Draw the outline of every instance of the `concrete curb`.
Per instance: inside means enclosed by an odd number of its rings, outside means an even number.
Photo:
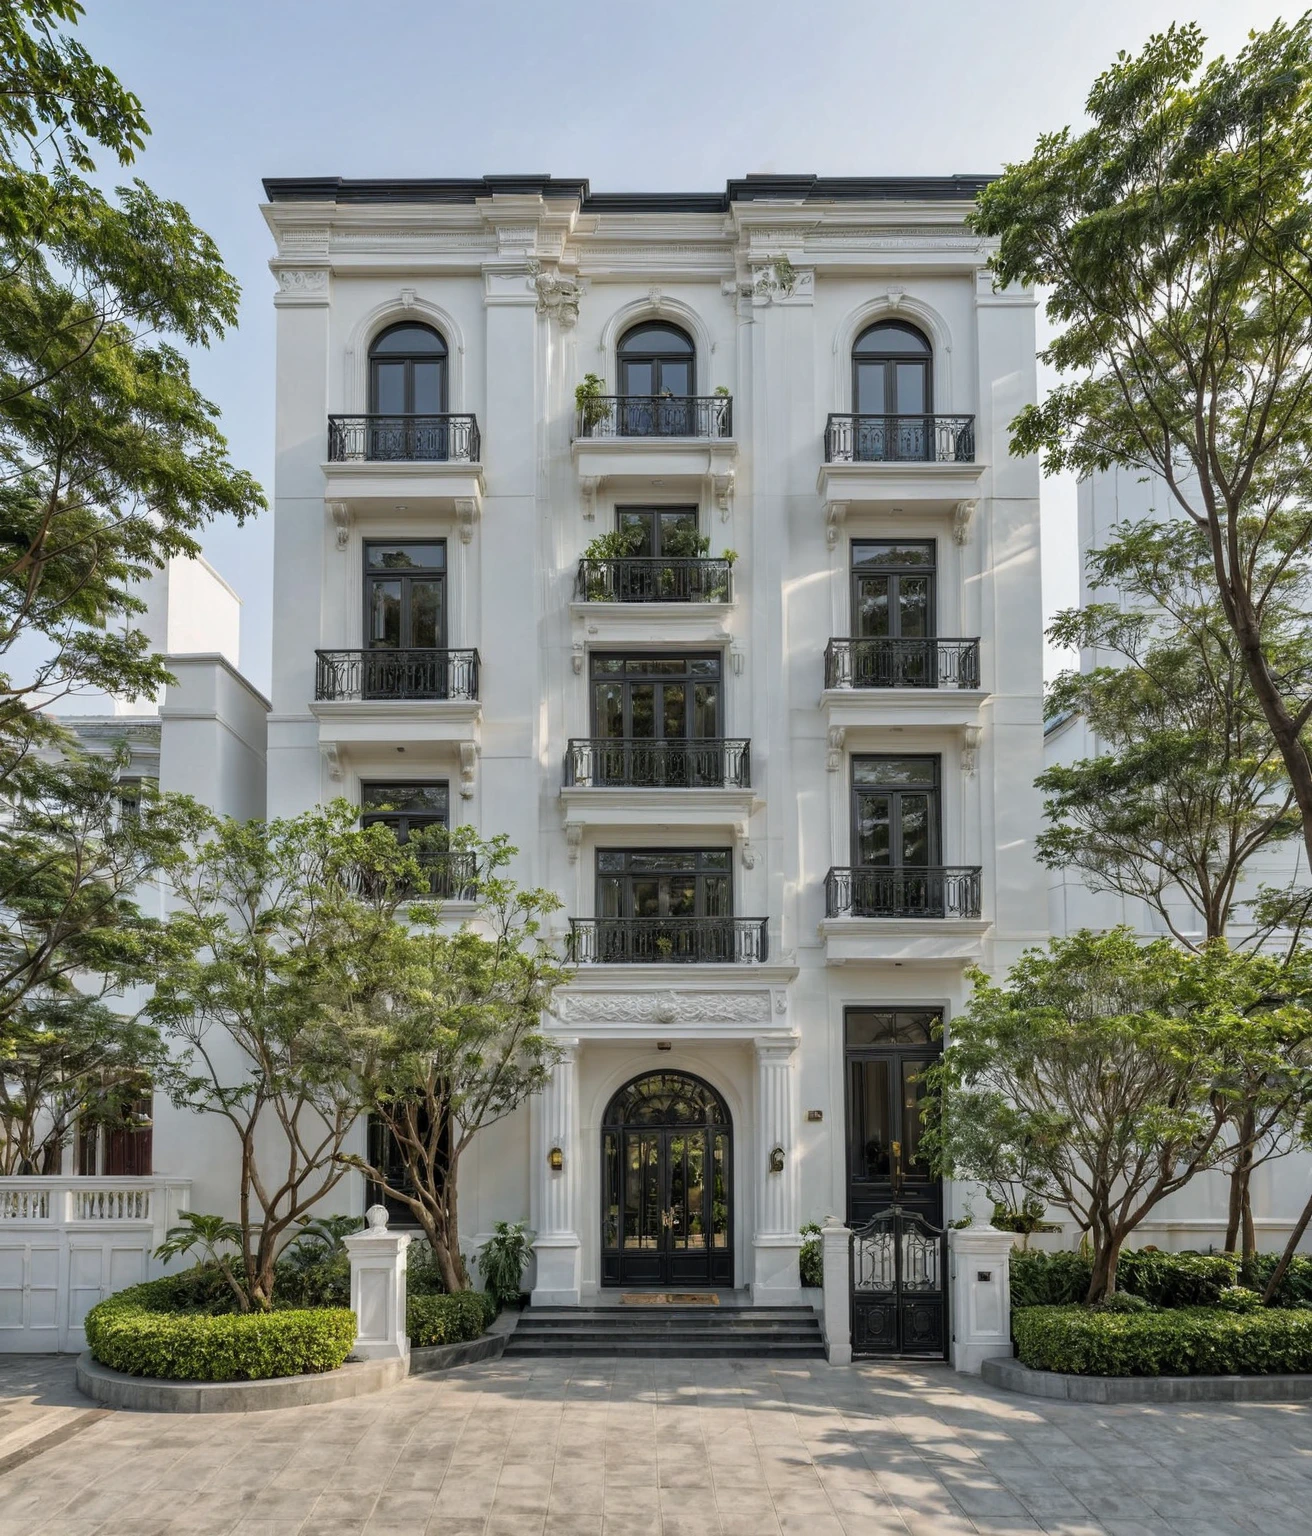
[[[335,1402],[391,1388],[406,1378],[408,1363],[403,1358],[348,1362],[336,1371],[255,1381],[219,1382],[174,1381],[133,1376],[114,1371],[94,1360],[89,1352],[79,1356],[76,1369],[77,1387],[87,1396],[110,1407],[135,1411],[203,1413],[260,1411]]]
[[[1044,1398],[1095,1404],[1119,1404],[1181,1402],[1302,1401],[1312,1399],[1312,1374],[1122,1377],[1088,1376],[1035,1370],[1014,1359],[996,1358],[983,1361],[981,1371],[983,1382],[1002,1390]]]
[[[520,1312],[503,1311],[494,1320],[487,1332],[478,1339],[444,1346],[435,1346],[412,1349],[410,1356],[410,1374],[429,1374],[468,1364],[501,1358],[510,1337],[517,1327],[520,1319]]]

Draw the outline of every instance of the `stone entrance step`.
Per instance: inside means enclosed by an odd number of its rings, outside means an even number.
[[[668,1356],[823,1358],[824,1348],[818,1317],[811,1307],[631,1306],[537,1307],[526,1309],[507,1345],[505,1356]]]

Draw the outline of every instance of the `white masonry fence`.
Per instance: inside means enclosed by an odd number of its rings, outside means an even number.
[[[82,1324],[89,1309],[106,1296],[164,1272],[152,1254],[188,1203],[191,1180],[156,1175],[140,1177],[0,1177],[0,1353],[79,1352],[86,1347]]]

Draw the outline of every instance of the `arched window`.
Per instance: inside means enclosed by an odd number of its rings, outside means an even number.
[[[429,326],[404,321],[387,328],[375,338],[370,348],[370,412],[382,415],[439,415],[447,412],[447,346],[442,337]]]
[[[858,338],[853,349],[853,411],[860,415],[923,415],[932,411],[932,354],[929,342],[918,329],[902,321],[881,321],[867,328]]]
[[[724,1101],[709,1084],[689,1073],[675,1072],[658,1072],[638,1077],[623,1087],[611,1100],[604,1118],[605,1126],[643,1125],[672,1126],[729,1125],[730,1117]]]
[[[662,322],[643,322],[629,330],[621,339],[617,352],[620,394],[627,397],[690,396],[695,393],[695,347],[687,333],[675,326]]]

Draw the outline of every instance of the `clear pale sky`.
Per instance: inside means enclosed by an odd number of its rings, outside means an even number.
[[[1200,22],[1214,54],[1234,52],[1250,28],[1298,11],[1261,0],[1196,0],[1188,7],[1145,0],[987,5],[971,0],[833,0],[818,5],[774,0],[664,0],[654,7],[613,0],[461,0],[86,0],[88,14],[77,35],[141,97],[153,134],[133,173],[182,203],[215,240],[244,290],[240,329],[194,362],[197,381],[221,409],[234,458],[272,491],[274,320],[270,238],[258,210],[262,175],[425,176],[520,172],[589,177],[596,190],[721,190],[726,179],[752,172],[879,175],[993,172],[1027,154],[1039,133],[1079,122],[1089,85],[1120,49],[1134,50],[1173,20]],[[205,537],[206,554],[244,599],[242,667],[260,688],[269,686],[272,514],[243,530],[216,528]],[[1074,486],[1058,479],[1043,486],[1045,604],[1050,612],[1075,600]]]

